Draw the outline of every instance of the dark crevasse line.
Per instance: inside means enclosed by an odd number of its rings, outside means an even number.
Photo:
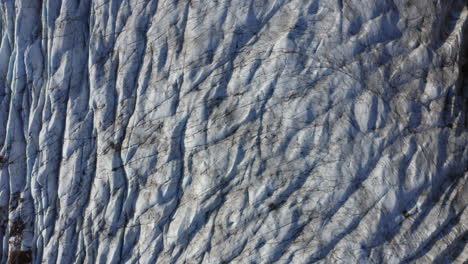
[[[186,168],[185,159],[185,147],[184,140],[187,125],[190,115],[187,115],[178,123],[174,129],[173,134],[180,135],[177,140],[171,141],[171,147],[167,162],[175,162],[175,167],[172,171],[171,183],[167,184],[173,188],[169,191],[172,195],[171,197],[167,197],[175,203],[173,207],[167,210],[167,213],[161,219],[158,224],[164,230],[168,230],[172,222],[173,218],[177,212],[184,194],[183,183]],[[168,245],[170,249],[164,248],[160,248],[161,250],[165,249],[172,252],[177,245]],[[175,263],[176,259],[180,257],[183,252],[180,249],[176,254],[175,260],[171,263]],[[157,261],[161,252],[155,252],[153,257],[154,261]]]
[[[62,173],[68,173],[72,174],[65,184],[70,186],[63,186],[60,188],[69,188],[68,192],[59,198],[59,202],[62,206],[69,209],[59,211],[58,225],[55,231],[55,237],[59,244],[58,261],[62,263],[71,263],[75,259],[80,231],[84,220],[81,216],[85,214],[85,210],[88,203],[94,171],[89,171],[89,163],[93,161],[95,139],[92,124],[93,120],[92,111],[90,111],[89,102],[90,93],[89,88],[89,79],[86,61],[89,55],[89,29],[86,15],[82,15],[80,19],[74,22],[76,33],[74,36],[75,42],[72,48],[76,50],[71,60],[74,62],[71,72],[71,76],[81,76],[71,81],[69,96],[70,106],[67,110],[67,119],[74,120],[67,125],[63,136],[64,142],[63,151],[65,154],[62,166],[69,168],[69,162],[75,164],[75,170],[71,171],[66,170]],[[78,14],[85,14],[89,13],[90,7],[90,1],[81,1],[79,7],[71,7],[76,10]],[[76,134],[82,136],[82,139],[76,138]],[[37,262],[42,261],[38,255]]]
[[[458,87],[456,91],[457,98],[455,103],[461,116],[461,122],[464,123],[459,125],[460,129],[457,129],[457,135],[468,131],[468,18],[463,22],[462,29],[462,38],[460,46],[462,49],[460,53],[459,70],[459,76]],[[468,1],[465,1],[465,8],[468,9]],[[468,172],[468,167],[466,169]]]
[[[8,258],[10,262],[20,258],[31,260],[32,256],[34,225],[34,218],[35,212],[33,200],[31,196],[30,180],[31,180],[28,170],[29,163],[27,159],[28,149],[27,141],[30,109],[31,105],[31,84],[33,81],[33,73],[26,63],[27,60],[28,50],[36,40],[37,29],[32,26],[38,22],[39,17],[37,8],[27,8],[25,2],[19,2],[17,10],[17,24],[15,29],[14,44],[14,67],[12,73],[12,79],[9,85],[12,93],[9,115],[9,119],[6,124],[7,130],[6,138],[7,152],[9,153],[8,172],[10,189],[9,214],[8,219],[9,223],[8,254]],[[25,17],[31,17],[29,20]]]
[[[371,205],[364,209],[364,212],[352,219],[351,223],[346,226],[345,229],[329,242],[322,246],[312,255],[308,258],[307,263],[315,263],[327,257],[335,248],[339,242],[356,230],[361,223],[364,218],[368,215],[370,211],[380,203],[387,193],[384,193],[379,199],[371,203]]]
[[[134,49],[138,50],[134,58],[132,54],[129,62],[125,63],[125,67],[132,69],[123,76],[124,80],[123,85],[123,93],[119,96],[128,103],[123,106],[121,111],[123,116],[118,119],[118,125],[122,127],[115,137],[117,138],[117,145],[122,146],[125,139],[132,135],[126,135],[129,128],[129,123],[135,111],[138,91],[138,83],[140,75],[143,73],[142,68],[146,53],[147,43],[147,39],[146,35],[149,21],[146,16],[142,16],[137,26],[138,29],[135,34],[142,39],[142,45]],[[113,261],[123,261],[125,256],[129,256],[129,253],[132,252],[135,245],[131,239],[130,243],[126,242],[127,232],[126,224],[133,218],[138,186],[134,184],[130,185],[129,180],[129,176],[126,171],[124,162],[122,156],[122,150],[116,152],[117,164],[122,167],[120,170],[125,180],[123,195],[120,206],[118,225],[123,228],[121,236],[119,249],[114,256]],[[157,1],[153,1],[151,6],[147,6],[150,10],[153,16],[157,9]]]
[[[459,224],[463,211],[455,215],[452,211],[447,218],[440,227],[433,232],[421,245],[416,251],[405,258],[399,263],[412,263],[416,260],[426,255],[434,246],[441,239],[450,233]]]
[[[14,43],[12,39],[14,32],[14,18],[10,14],[13,8],[13,2],[2,2],[1,8],[1,12],[3,19],[1,26],[2,35],[0,51],[0,60],[1,64],[0,73],[0,104],[0,124],[5,124],[0,126],[0,185],[4,195],[0,201],[0,241],[3,245],[0,254],[0,262],[6,262],[8,258],[9,247],[8,243],[9,237],[8,231],[9,227],[9,214],[10,194],[8,169],[10,156],[9,153],[10,148],[7,139],[8,128],[10,107],[12,93],[10,85],[11,81],[12,69],[10,62],[14,59]]]
[[[434,259],[434,263],[440,264],[445,263],[451,263],[453,262],[462,254],[468,243],[468,231],[465,231],[460,235],[450,244]]]
[[[73,232],[69,233],[74,222],[70,218],[75,210],[70,210],[70,217],[62,217],[67,211],[59,205],[68,203],[69,197],[59,195],[64,189],[69,188],[73,190],[73,186],[61,185],[61,175],[71,173],[64,170],[63,166],[66,162],[64,155],[69,155],[69,149],[64,148],[71,145],[64,140],[71,137],[66,134],[74,132],[67,129],[73,126],[76,120],[75,107],[83,107],[83,105],[75,103],[81,91],[83,82],[73,76],[79,76],[87,64],[82,62],[88,57],[81,54],[85,50],[87,36],[86,32],[81,32],[85,27],[80,27],[82,20],[68,20],[73,12],[86,13],[89,9],[84,2],[78,3],[74,2],[68,4],[66,9],[62,9],[57,18],[61,25],[51,32],[75,32],[79,34],[66,35],[47,42],[49,58],[48,65],[52,65],[47,81],[48,93],[48,104],[51,109],[51,121],[53,125],[45,128],[54,140],[50,146],[46,147],[47,153],[57,159],[53,162],[48,162],[45,167],[50,171],[38,172],[42,174],[46,173],[50,175],[37,175],[40,177],[46,177],[46,182],[47,189],[39,191],[39,195],[44,192],[49,205],[45,218],[48,230],[44,238],[39,235],[40,230],[36,234],[41,249],[49,249],[45,252],[36,252],[39,258],[35,257],[35,261],[40,262],[42,257],[57,261],[69,253],[67,246],[61,251],[60,241],[65,232],[65,237],[73,236]],[[61,75],[60,68],[63,68],[63,79],[57,81],[57,77]],[[73,196],[73,191],[69,192]],[[70,177],[76,176],[72,174]]]

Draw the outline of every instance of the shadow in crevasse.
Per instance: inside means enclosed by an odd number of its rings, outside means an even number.
[[[292,212],[292,223],[287,232],[288,235],[282,239],[282,241],[275,246],[274,253],[272,257],[269,260],[270,263],[274,263],[280,260],[284,253],[294,242],[297,237],[302,233],[304,229],[307,225],[307,222],[299,223],[298,222],[300,218],[300,211],[296,210]]]
[[[379,158],[374,154],[372,158],[362,167],[357,171],[357,177],[353,181],[347,188],[344,194],[340,200],[327,212],[325,214],[322,219],[322,228],[326,226],[340,209],[343,207],[350,198],[356,191],[362,187],[362,185],[369,176],[373,168],[377,165]],[[336,246],[342,239],[348,235],[357,228],[362,219],[366,216],[367,212],[365,212],[354,218],[349,225],[345,227],[343,231],[334,236],[332,240],[324,245],[308,259],[307,263],[313,263],[319,261],[327,256]],[[368,209],[369,211],[375,204]]]
[[[438,9],[442,11],[440,15],[435,17],[433,22],[431,31],[432,33],[431,40],[433,40],[434,51],[436,50],[446,43],[449,37],[453,32],[456,28],[459,19],[461,19],[461,14],[463,10],[468,3],[466,0],[453,0],[451,1],[441,1],[439,4],[442,6]]]
[[[442,209],[446,206],[451,195],[459,184],[466,169],[463,165],[465,163],[456,163],[444,170],[440,171],[433,176],[433,180],[429,183],[429,194],[426,198],[421,207],[421,212],[416,218],[410,229],[411,232],[415,232],[429,215],[431,211],[435,209],[437,204],[440,204]],[[418,249],[403,260],[402,263],[408,263],[417,259],[423,256],[432,249],[436,242],[451,232],[455,226],[459,224],[463,210],[458,210],[455,206],[455,200],[452,200],[450,204],[449,212],[443,223],[438,226],[438,227]],[[449,135],[447,130],[440,134],[438,147],[437,168],[442,168],[447,158],[448,153],[447,149],[449,145],[448,139]],[[455,162],[464,161],[463,153],[455,155],[453,159]]]
[[[377,200],[366,211],[353,219],[349,225],[341,232],[334,236],[334,238],[328,243],[323,246],[306,261],[305,263],[314,263],[319,261],[326,257],[336,246],[343,238],[350,234],[358,227],[362,220],[367,214],[379,201],[380,200]]]
[[[172,263],[175,263],[180,258],[197,234],[201,230],[209,223],[209,218],[213,215],[217,215],[218,210],[221,208],[226,201],[226,193],[229,193],[232,188],[229,184],[234,179],[238,172],[237,166],[214,188],[210,189],[201,197],[196,199],[201,199],[200,204],[209,204],[202,208],[196,214],[188,227],[180,231],[179,238],[179,250],[175,255]],[[245,155],[245,150],[239,146],[234,163],[235,164],[240,164]],[[214,196],[216,198],[211,202],[207,202]],[[210,241],[206,243],[208,247],[212,246]],[[245,246],[245,242],[243,246]]]
[[[399,215],[401,215],[400,208],[396,207],[391,212],[383,212],[378,225],[377,232],[372,240],[366,245],[362,245],[362,250],[368,250],[378,246],[392,239],[399,232],[400,224],[397,220]],[[353,220],[344,231],[339,234],[329,243],[318,252],[311,257],[310,261],[313,263],[327,256],[339,242],[343,238],[348,235],[354,230],[355,230],[367,213],[367,212],[353,219]],[[364,180],[357,182],[357,185],[351,186],[345,197],[349,198],[361,185]],[[405,200],[409,200],[408,198],[414,195],[415,191],[405,193]],[[337,213],[335,212],[345,204],[342,201],[331,213]],[[404,166],[408,167],[409,161],[401,165],[400,170],[404,170]],[[379,201],[378,199],[368,210],[369,212]],[[333,215],[327,215],[329,220]]]
[[[406,180],[407,170],[411,162],[411,157],[417,153],[417,146],[414,139],[411,144],[408,156],[400,165],[399,170],[399,184],[397,192],[397,196],[401,200],[405,207],[396,206],[393,210],[385,213],[378,224],[378,228],[374,237],[367,245],[363,245],[363,250],[368,250],[379,246],[391,240],[400,232],[401,224],[401,214],[406,218],[410,216],[407,210],[413,208],[422,194],[428,189],[430,194],[423,203],[421,207],[422,212],[417,216],[415,222],[410,228],[413,233],[445,195],[445,203],[462,178],[464,167],[456,163],[446,169],[440,169],[432,178],[432,180],[426,180],[420,188],[409,191],[405,191],[403,187]],[[460,221],[460,214],[453,208],[452,201],[450,212],[446,219],[430,237],[426,243],[420,247],[417,251],[406,258],[405,261],[419,258],[431,249],[440,237],[447,235]],[[368,163],[359,172],[355,184],[349,186],[343,197],[324,217],[325,221],[331,219],[336,213],[357,190],[367,178],[378,159]],[[315,262],[327,256],[334,248],[339,243],[341,239],[352,232],[359,224],[365,214],[361,214],[352,221],[343,232],[339,233],[334,239],[325,245],[311,257],[310,262]],[[447,150],[449,134],[447,131],[439,136],[437,162],[437,168],[443,168],[448,154]],[[463,160],[462,153],[454,157],[455,162]]]
[[[382,211],[381,216],[377,225],[377,230],[374,235],[374,238],[364,245],[363,244],[363,249],[368,251],[392,240],[399,232],[401,228],[401,216],[408,217],[408,211],[415,206],[418,196],[422,193],[423,189],[416,189],[405,191],[403,186],[406,179],[407,171],[410,166],[412,159],[417,152],[417,146],[414,139],[410,141],[410,145],[408,151],[405,156],[401,161],[398,168],[398,181],[399,183],[396,191],[396,195],[400,201],[391,211]]]
[[[444,237],[451,232],[453,228],[457,226],[460,222],[460,219],[463,212],[455,213],[455,210],[451,210],[450,214],[449,214],[440,227],[435,230],[429,237],[426,242],[421,245],[415,252],[404,259],[401,263],[411,263],[416,260],[427,254],[440,239]]]
[[[455,1],[445,1],[441,3],[444,7],[445,12],[432,25],[433,37],[432,35],[434,49],[437,49],[448,43],[452,45],[450,36],[456,28],[456,24],[461,24],[462,30],[461,34],[460,47],[458,59],[458,79],[455,86],[448,87],[448,91],[445,95],[444,108],[442,115],[443,125],[448,128],[454,130],[457,136],[462,136],[468,132],[468,49],[468,19],[460,22],[462,9],[468,7],[468,1],[457,0]]]
[[[327,212],[323,218],[322,223],[322,227],[326,226],[332,218],[346,203],[355,192],[362,187],[362,185],[369,176],[377,164],[379,160],[378,156],[374,154],[372,158],[357,172],[358,177],[355,178],[353,183],[349,185],[341,199]],[[375,203],[371,206],[365,212],[354,218],[351,222],[343,231],[339,233],[329,242],[324,245],[315,253],[310,257],[307,263],[313,263],[319,261],[327,256],[336,246],[341,240],[352,232],[356,229],[363,218],[367,215],[368,211],[372,209],[379,201],[375,201]]]
[[[438,204],[444,195],[445,195],[443,206],[448,200],[450,195],[455,189],[462,178],[466,168],[464,168],[464,163],[453,164],[453,165],[444,170],[441,170],[433,176],[433,178],[429,184],[429,194],[426,198],[421,207],[422,212],[417,217],[411,227],[411,231],[415,232],[432,210],[436,204]],[[439,135],[439,139],[436,168],[443,168],[447,158],[448,154],[447,148],[449,147],[449,132],[446,130]],[[454,155],[453,161],[457,162],[465,160],[463,156],[463,152]]]
[[[378,247],[392,240],[400,232],[403,221],[407,218],[412,217],[413,213],[407,211],[414,207],[420,196],[425,192],[430,194],[426,199],[421,207],[421,212],[416,218],[410,229],[411,232],[415,232],[435,207],[436,204],[440,204],[441,199],[445,196],[441,206],[445,207],[451,195],[463,177],[463,168],[455,165],[451,168],[440,172],[434,176],[432,181],[427,180],[423,183],[423,187],[409,191],[404,191],[403,187],[407,170],[411,162],[411,158],[406,158],[399,167],[399,184],[397,196],[402,206],[397,206],[391,211],[382,213],[374,239],[362,246],[362,249],[368,252],[368,258],[371,249],[376,248],[372,257],[373,259],[378,258],[383,259],[382,253]],[[461,212],[455,206],[456,201],[452,200],[447,218],[438,227],[417,250],[405,258],[401,263],[408,263],[421,257],[431,250],[438,240],[450,233],[453,229],[460,222]],[[439,144],[442,145],[439,152],[438,163],[443,163],[446,156],[447,135],[443,134],[440,138]],[[413,156],[417,151],[413,140],[408,155]],[[455,255],[458,249],[455,245],[453,251]],[[404,217],[402,221],[400,216]]]
[[[457,126],[456,132],[458,137],[460,134],[468,132],[468,19],[466,19],[463,25],[462,38],[460,47],[464,48],[460,51],[459,72],[459,78],[457,84],[457,88],[452,98],[453,104],[452,109],[456,110],[449,113],[452,120],[448,120],[450,124],[454,121],[451,121],[459,115],[461,115],[461,120],[464,124]],[[466,8],[468,8],[468,1],[464,1],[466,2]]]
[[[445,263],[451,263],[457,259],[463,251],[467,244],[468,240],[468,231],[466,231],[459,236],[444,250],[435,258],[434,263],[440,264]]]

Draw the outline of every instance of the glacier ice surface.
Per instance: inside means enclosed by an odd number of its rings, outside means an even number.
[[[468,148],[468,9],[464,0],[96,0],[5,0],[0,2],[0,212],[1,263],[416,263],[462,263],[467,260]]]

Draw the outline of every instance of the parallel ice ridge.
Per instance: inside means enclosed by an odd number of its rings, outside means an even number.
[[[463,0],[42,0],[3,0],[0,4],[0,213],[1,263],[237,263],[461,263],[468,258],[468,183],[468,123],[467,119],[468,57],[468,11]]]

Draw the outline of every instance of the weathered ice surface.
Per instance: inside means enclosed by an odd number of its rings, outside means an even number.
[[[422,263],[462,263],[468,259],[468,113],[468,8],[463,0],[45,0],[2,0],[0,4],[0,217],[1,263]]]

